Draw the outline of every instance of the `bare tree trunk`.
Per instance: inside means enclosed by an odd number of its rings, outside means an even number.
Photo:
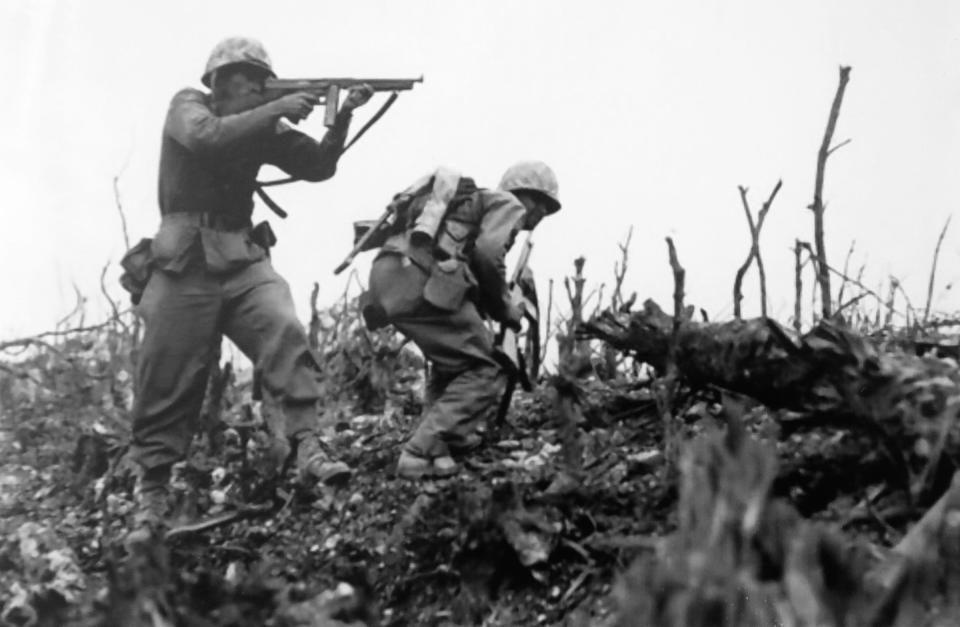
[[[814,196],[811,208],[814,213],[815,225],[815,244],[819,261],[818,268],[818,280],[821,291],[821,305],[824,318],[830,318],[832,298],[831,298],[830,275],[827,269],[827,259],[824,234],[823,217],[825,208],[823,202],[823,190],[826,162],[831,153],[846,143],[846,141],[832,148],[831,144],[851,68],[847,66],[841,66],[839,72],[839,83],[831,109],[824,137],[818,155]]]

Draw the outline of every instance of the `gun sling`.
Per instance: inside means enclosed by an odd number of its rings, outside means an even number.
[[[258,182],[255,191],[260,199],[265,203],[267,207],[279,217],[284,219],[288,217],[288,213],[273,200],[263,188],[295,182],[301,179],[291,177],[270,181]],[[355,143],[385,114],[398,98],[398,93],[394,91],[380,108],[364,125],[344,147],[340,154],[341,156]]]

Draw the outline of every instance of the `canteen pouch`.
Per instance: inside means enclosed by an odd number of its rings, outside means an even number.
[[[128,251],[121,260],[120,264],[124,271],[120,278],[121,285],[130,295],[132,304],[137,305],[140,301],[154,268],[154,259],[152,251],[152,238],[142,238],[137,244]]]
[[[460,309],[475,284],[468,272],[466,264],[457,259],[448,259],[434,263],[424,289],[423,298],[432,305],[444,311],[454,312]]]
[[[277,238],[271,227],[270,223],[266,221],[262,221],[250,230],[250,237],[253,242],[266,250],[268,250],[277,244]]]

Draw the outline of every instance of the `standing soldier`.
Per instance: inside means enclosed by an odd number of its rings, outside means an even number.
[[[265,78],[276,77],[264,47],[252,38],[225,39],[213,49],[201,80],[211,93],[188,88],[174,95],[163,128],[159,178],[160,228],[151,245],[153,271],[138,304],[146,326],[139,359],[133,416],[132,456],[143,467],[135,525],[130,541],[150,537],[150,530],[162,524],[167,509],[168,483],[172,464],[184,458],[193,435],[221,333],[227,336],[253,361],[267,395],[282,407],[288,441],[295,448],[297,467],[303,481],[316,481],[350,470],[329,460],[316,434],[319,392],[314,361],[302,324],[298,321],[288,284],[272,267],[267,250],[273,242],[265,223],[253,230],[251,219],[257,174],[262,164],[273,164],[296,178],[317,182],[333,177],[354,109],[368,101],[373,92],[367,85],[351,89],[334,124],[320,142],[294,129],[282,120],[302,121],[318,103],[317,96],[296,92],[268,102],[261,95]]]
[[[485,316],[519,330],[523,311],[511,298],[505,274],[505,257],[519,230],[533,230],[544,216],[560,210],[557,180],[552,170],[541,161],[520,162],[507,170],[496,191],[476,188],[471,181],[443,168],[418,182],[396,198],[395,203],[417,195],[424,198],[419,216],[408,216],[406,229],[386,240],[372,266],[364,314],[372,327],[390,323],[416,344],[430,363],[430,378],[427,385],[427,405],[417,430],[404,446],[396,470],[402,477],[450,476],[459,470],[450,454],[471,450],[481,441],[475,430],[495,413],[506,385],[506,377],[494,352],[493,335],[484,323]]]

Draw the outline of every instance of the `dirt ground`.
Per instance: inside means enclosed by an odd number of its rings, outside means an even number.
[[[649,381],[641,378],[602,382],[593,377],[581,381],[582,422],[571,430],[555,414],[544,390],[516,395],[508,422],[498,434],[487,432],[485,447],[464,458],[464,472],[448,480],[411,482],[393,476],[399,446],[418,418],[423,372],[411,365],[394,383],[380,412],[356,415],[340,398],[326,441],[355,472],[346,483],[309,491],[299,488],[291,472],[271,479],[261,463],[267,446],[266,425],[243,385],[230,386],[220,424],[198,436],[189,462],[177,470],[174,485],[182,521],[195,521],[256,504],[263,509],[231,523],[157,542],[153,554],[134,560],[120,544],[132,511],[133,470],[124,459],[122,421],[108,419],[123,412],[104,410],[103,396],[117,393],[86,384],[67,393],[41,389],[5,411],[0,438],[0,508],[0,602],[6,606],[4,618],[9,625],[109,624],[234,625],[615,625],[618,617],[611,591],[619,576],[636,558],[651,554],[659,539],[676,527],[677,488],[663,466],[663,430]],[[830,429],[780,438],[768,415],[760,411],[746,423],[756,436],[777,446],[781,464],[773,493],[788,498],[804,516],[841,523],[846,533],[887,545],[899,537],[903,523],[855,511],[863,487],[885,481],[883,461],[870,453],[870,442]],[[716,424],[716,399],[709,393],[685,393],[678,401],[682,440]]]

